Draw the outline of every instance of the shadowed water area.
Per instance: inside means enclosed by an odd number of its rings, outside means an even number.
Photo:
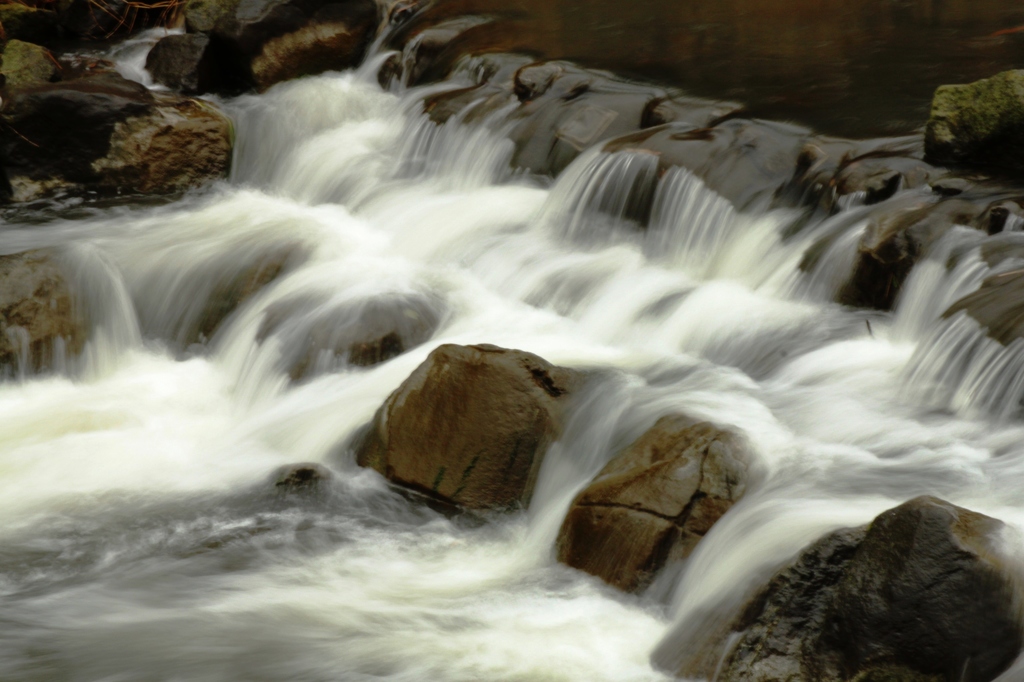
[[[1024,57],[1024,8],[996,0],[610,3],[444,0],[402,21],[386,21],[359,67],[281,82],[258,94],[208,96],[232,118],[233,156],[229,177],[161,199],[59,197],[3,210],[0,256],[43,248],[65,274],[86,338],[55,347],[45,372],[32,373],[28,349],[0,373],[0,682],[111,681],[666,682],[686,673],[681,660],[779,571],[824,535],[863,524],[916,496],[933,495],[1001,521],[965,515],[954,530],[992,530],[991,545],[965,540],[956,557],[975,551],[998,567],[997,604],[1010,611],[1010,655],[954,654],[964,680],[1024,680],[1017,625],[1024,563],[1024,345],[1012,324],[997,339],[956,303],[986,295],[1024,268],[1018,185],[966,179],[925,163],[919,136],[867,143],[842,158],[892,163],[877,174],[803,153],[839,142],[784,120],[851,137],[906,133],[922,127],[936,85],[988,76]],[[567,404],[522,506],[460,514],[437,503],[445,472],[423,485],[402,487],[360,462],[361,449],[391,395],[443,344],[488,344],[530,352],[565,371],[571,391],[531,364],[536,389]],[[574,500],[606,466],[663,420],[715,424],[744,455],[744,490],[710,528],[688,517],[693,553],[663,562],[631,593],[559,561],[558,539]],[[721,122],[690,101],[706,125],[679,120],[638,128],[663,91],[636,90],[638,80],[747,105]],[[152,87],[144,63],[161,29],[107,50],[121,74]],[[916,229],[930,240],[897,267],[876,272],[875,242]],[[615,71],[633,81],[562,69],[541,86],[523,68],[542,55]],[[422,57],[418,32],[465,14],[489,16]],[[715,680],[728,656],[718,653],[687,680]],[[591,111],[613,113],[591,131]]]

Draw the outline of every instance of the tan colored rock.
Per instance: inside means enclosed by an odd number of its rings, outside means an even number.
[[[9,371],[39,371],[53,368],[55,361],[79,353],[86,339],[87,331],[83,320],[74,303],[71,292],[59,266],[51,255],[43,251],[29,251],[0,257],[0,375]]]
[[[551,365],[534,354],[487,345],[470,346],[444,345],[436,349],[388,399],[379,410],[356,452],[358,464],[376,469],[394,483],[412,489],[440,503],[475,510],[501,510],[528,505],[547,447],[560,436],[563,410],[576,380],[576,372]]]
[[[616,587],[631,592],[642,590],[668,562],[686,558],[712,526],[745,492],[747,477],[746,453],[738,436],[706,422],[698,422],[678,414],[664,417],[624,451],[615,457],[574,501],[560,532],[557,547],[559,561],[597,576]]]

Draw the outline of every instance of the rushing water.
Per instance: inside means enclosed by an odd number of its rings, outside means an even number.
[[[5,225],[0,232],[4,251],[56,245],[91,313],[94,332],[83,356],[59,375],[0,383],[0,680],[661,680],[649,657],[660,643],[667,648],[827,530],[859,523],[917,494],[932,493],[1007,521],[1007,554],[1021,556],[1018,529],[1024,529],[1024,426],[967,411],[940,410],[913,379],[946,303],[978,285],[986,269],[968,257],[947,271],[942,252],[916,272],[893,318],[866,315],[829,303],[865,220],[856,206],[797,237],[784,239],[790,212],[740,213],[683,170],[657,180],[651,224],[645,233],[630,229],[622,192],[650,175],[649,160],[627,153],[586,152],[552,186],[508,170],[511,147],[495,121],[467,129],[456,119],[438,128],[419,113],[423,92],[383,93],[368,70],[303,79],[225,103],[238,125],[234,177],[165,206],[108,209],[32,227]],[[594,370],[560,441],[549,452],[530,509],[479,525],[445,518],[396,496],[376,473],[358,468],[343,444],[433,348],[444,343],[489,343],[532,351],[557,364]],[[627,596],[554,561],[554,538],[571,498],[615,452],[664,415],[678,410],[745,433],[757,457],[755,488],[717,524],[685,566],[666,571],[644,596]],[[299,382],[288,376],[296,348],[325,324],[340,335],[367,310],[428,320],[439,327],[429,341],[382,365],[366,369],[319,357]],[[189,335],[218,282],[267,258],[284,259],[287,272],[246,302],[204,346]],[[336,473],[328,490],[312,497],[279,494],[270,481],[278,466],[305,461],[322,462]],[[839,234],[815,270],[800,272],[802,255],[816,239]]]

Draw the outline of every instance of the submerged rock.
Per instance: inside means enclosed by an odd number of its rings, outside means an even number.
[[[962,311],[978,322],[991,338],[1004,345],[1008,345],[1024,336],[1024,270],[1016,269],[987,278],[978,290],[958,300],[943,313],[943,318],[949,318]]]
[[[306,300],[288,298],[268,306],[256,339],[262,343],[272,336],[278,337],[282,367],[295,382],[346,365],[366,367],[385,362],[428,340],[440,324],[445,308],[444,302],[431,295],[383,295],[375,298],[323,302],[314,298]]]
[[[0,60],[0,73],[3,77],[4,87],[13,88],[44,84],[59,79],[61,69],[52,54],[43,47],[18,40],[9,40],[4,47]]]
[[[280,467],[273,475],[274,487],[279,492],[288,494],[313,492],[321,488],[333,478],[332,472],[326,467],[317,463],[301,463]]]
[[[867,527],[836,531],[813,544],[793,564],[779,572],[748,604],[726,631],[710,633],[704,646],[687,650],[677,671],[681,676],[715,677],[721,682],[818,682],[903,680],[935,682],[950,680],[986,682],[994,679],[1010,665],[1022,649],[1022,628],[1016,582],[1009,574],[998,551],[1002,522],[931,497],[920,497],[881,514]],[[663,642],[654,659],[672,659]]]
[[[44,251],[30,251],[0,257],[0,377],[8,370],[31,372],[52,369],[64,359],[72,357],[81,351],[88,333],[83,317],[77,308],[67,282],[60,267],[52,255]]]
[[[592,574],[625,591],[638,592],[669,562],[685,559],[713,525],[743,494],[748,480],[744,449],[736,436],[713,425],[676,415],[663,417],[639,439],[610,461],[594,481],[575,498],[561,529],[556,547],[559,561]]]
[[[487,345],[469,346],[445,345],[438,347],[384,403],[355,450],[358,464],[380,471],[391,482],[415,491],[439,503],[474,510],[503,510],[529,504],[540,466],[549,445],[560,437],[563,410],[576,381],[576,372],[552,365],[530,353]]]
[[[1012,70],[967,85],[948,85],[939,87],[934,96],[926,131],[926,151],[929,160],[942,164],[962,164],[999,167],[1013,171],[1024,170],[1024,70]]]
[[[113,73],[99,73],[72,80],[20,88],[8,88],[0,115],[5,125],[0,133],[0,151],[7,184],[7,199],[22,202],[61,192],[112,194],[128,193],[163,194],[184,190],[223,176],[229,168],[232,148],[232,122],[209,103],[167,94],[154,93]]]

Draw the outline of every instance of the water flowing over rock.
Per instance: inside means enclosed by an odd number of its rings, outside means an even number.
[[[440,325],[445,309],[444,303],[431,296],[405,295],[383,295],[368,299],[362,298],[326,301],[310,297],[304,300],[284,299],[268,306],[256,338],[262,343],[273,336],[279,342],[282,369],[297,381],[345,366],[369,367],[387,361],[427,341]]]
[[[707,649],[687,648],[679,674],[712,677],[722,682],[808,682],[892,680],[989,682],[1002,673],[1019,654],[1022,643],[1022,622],[1016,580],[999,551],[1002,522],[932,497],[919,497],[882,514],[866,527],[836,531],[813,544],[790,566],[780,571],[750,602],[725,632],[708,633]],[[672,656],[663,643],[655,658]]]
[[[1024,168],[1024,94],[1024,69],[1003,72],[989,78],[965,85],[945,85],[936,90],[926,131],[926,148],[929,159],[938,163],[977,165],[1002,168],[1015,172]]]
[[[226,175],[231,160],[232,126],[230,119],[207,102],[147,91],[143,86],[106,71],[71,80],[8,91],[2,109],[3,129],[0,140],[9,201],[27,201],[61,192],[111,194],[164,194],[184,190]]]
[[[677,414],[660,418],[651,429],[611,461],[573,503],[564,522],[557,543],[558,561],[593,574],[624,591],[635,592],[643,589],[666,564],[685,559],[711,527],[745,492],[747,481],[745,453],[739,438],[706,422],[699,422]]]
[[[30,251],[11,255],[0,256],[0,376],[12,371],[26,373],[50,369],[80,352],[88,333],[81,311],[77,307],[58,261],[52,254],[44,251]]]
[[[472,510],[502,510],[528,505],[547,446],[560,437],[563,411],[577,379],[574,371],[557,367],[530,353],[487,345],[469,346],[444,345],[438,348],[383,404],[356,450],[358,464],[378,470],[393,483],[411,489],[441,503]]]

